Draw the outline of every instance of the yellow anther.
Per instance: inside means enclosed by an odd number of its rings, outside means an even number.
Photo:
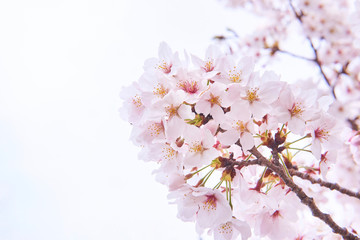
[[[169,90],[165,88],[162,84],[158,84],[155,88],[154,86],[153,94],[156,96],[160,98],[162,98],[167,94]]]
[[[228,77],[229,75],[229,80],[232,82],[236,83],[240,83],[242,80],[241,75],[242,77],[242,72],[241,70],[237,70],[235,65],[233,70],[229,70]]]
[[[176,106],[170,105],[172,106],[166,106],[165,109],[166,112],[169,119],[170,119],[176,115],[178,115],[178,110],[180,106],[174,107]]]
[[[214,96],[211,92],[210,95],[210,99],[206,100],[209,102],[210,102],[212,108],[214,105],[219,105],[219,106],[221,105],[221,101],[220,96]]]
[[[291,117],[295,117],[293,116],[297,117],[301,116],[304,111],[302,108],[301,104],[299,103],[295,103],[293,104],[291,109],[289,109],[289,111],[291,115]]]
[[[247,100],[251,103],[253,103],[255,101],[259,100],[259,96],[258,98],[257,91],[260,89],[256,88],[252,88],[254,89],[247,90],[247,94],[245,98]]]
[[[135,95],[132,99],[132,103],[138,108],[142,107],[143,105],[141,99],[138,95]]]

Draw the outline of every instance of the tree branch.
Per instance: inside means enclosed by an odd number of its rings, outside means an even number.
[[[329,78],[328,78],[323,69],[322,63],[321,62],[318,57],[318,53],[316,48],[315,48],[313,43],[310,37],[308,36],[306,36],[310,44],[314,54],[315,59],[313,60],[319,68],[320,72],[328,86],[330,87],[333,96],[336,100],[335,90],[335,86],[332,85]],[[300,24],[303,24],[302,18],[304,15],[301,9],[299,14],[295,9],[294,5],[292,4],[292,0],[289,0],[289,4],[296,18],[299,20]]]
[[[355,240],[359,238],[351,233],[345,228],[343,228],[338,225],[334,221],[329,214],[323,213],[317,206],[312,198],[306,195],[306,193],[297,185],[294,182],[291,178],[286,175],[282,167],[283,166],[278,166],[273,163],[269,161],[258,151],[256,147],[253,147],[250,151],[257,159],[248,161],[236,162],[239,167],[242,167],[252,165],[259,165],[267,167],[278,175],[291,190],[295,193],[302,203],[310,208],[312,215],[320,219],[328,225],[332,229],[334,233],[340,234],[344,239]]]
[[[320,72],[328,86],[330,87],[333,96],[336,100],[335,90],[335,86],[332,86],[332,85],[329,78],[328,78],[323,69],[323,67],[318,57],[318,52],[316,48],[315,48],[313,43],[310,37],[307,36],[307,38],[310,44],[315,56],[315,60],[314,61],[317,65],[319,68]]]
[[[320,179],[316,179],[310,176],[309,174],[300,172],[293,169],[289,169],[289,173],[293,176],[296,176],[302,179],[307,180],[314,184],[318,184],[331,190],[335,190],[339,192],[347,195],[353,197],[358,198],[360,201],[360,192],[354,192],[348,189],[342,187],[338,184],[336,183],[332,183],[324,181]]]

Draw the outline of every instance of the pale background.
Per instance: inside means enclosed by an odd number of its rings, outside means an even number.
[[[98,239],[145,240],[150,239],[163,240],[198,239],[193,223],[184,223],[176,218],[176,206],[168,204],[166,188],[157,183],[151,173],[154,166],[137,160],[137,150],[128,140],[131,126],[119,118],[118,110],[121,104],[119,93],[122,87],[136,81],[141,74],[144,60],[156,56],[159,43],[164,40],[175,50],[182,52],[183,48],[202,57],[213,36],[224,32],[227,26],[245,31],[240,25],[251,26],[250,22],[244,22],[241,13],[225,8],[216,0],[58,0],[0,0],[0,240],[31,240]]]

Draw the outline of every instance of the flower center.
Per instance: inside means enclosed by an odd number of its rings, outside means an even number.
[[[277,210],[271,215],[272,218],[276,218],[281,216],[280,212],[281,211]]]
[[[317,128],[314,132],[315,138],[319,139],[320,141],[324,140],[328,140],[329,135],[329,131],[325,131],[327,130],[321,128]]]
[[[162,84],[158,84],[155,88],[154,86],[153,94],[158,97],[161,98],[163,98],[169,91],[169,90],[165,88]]]
[[[228,222],[224,224],[223,224],[218,228],[219,232],[219,233],[224,234],[231,234],[232,232],[232,227],[231,227],[229,222]]]
[[[168,63],[164,60],[162,60],[162,62],[161,60],[157,66],[157,70],[158,69],[167,74],[171,72],[171,70],[172,64],[166,64]]]
[[[192,94],[196,93],[199,89],[199,87],[197,81],[181,81],[178,85],[178,87],[188,93]]]
[[[206,150],[201,143],[197,141],[198,142],[193,143],[193,145],[191,146],[189,151],[195,153],[199,153],[199,152],[201,153],[205,151]]]
[[[164,132],[164,127],[162,122],[160,123],[155,123],[151,124],[148,128],[151,137],[155,137],[159,135]]]
[[[169,160],[173,159],[176,154],[176,151],[170,147],[164,147],[162,150],[162,152],[164,160]]]
[[[132,98],[132,102],[135,106],[135,107],[139,108],[143,106],[141,99],[138,95],[136,95]]]
[[[229,70],[229,73],[228,73],[230,81],[234,83],[239,83],[243,80],[241,78],[242,72],[241,70],[237,70],[235,65],[233,69],[234,70]]]
[[[251,103],[255,102],[253,101],[258,101],[259,99],[258,94],[257,96],[257,91],[260,89],[256,88],[253,88],[248,90],[247,89],[247,94],[245,99],[249,101]]]
[[[220,107],[221,101],[220,96],[214,96],[211,92],[210,94],[210,99],[206,100],[209,102],[210,102],[212,108],[214,105],[219,105]]]
[[[242,122],[244,121],[237,120],[239,121],[235,121],[233,124],[233,128],[238,131],[240,132],[244,132],[247,131],[246,123]]]
[[[165,110],[168,116],[168,119],[170,119],[174,117],[176,114],[178,117],[178,110],[180,106],[174,107],[176,106],[170,105],[172,106],[167,106],[166,105]]]
[[[205,66],[203,68],[206,72],[210,72],[214,70],[213,59],[210,59],[210,57],[206,63],[205,61]]]
[[[294,103],[291,109],[289,109],[289,111],[291,115],[291,117],[297,117],[301,116],[304,111],[302,108],[302,107],[300,103]]]
[[[216,199],[215,195],[207,195],[207,197],[206,195],[207,199],[204,203],[203,209],[206,210],[210,211],[211,210],[216,210]]]

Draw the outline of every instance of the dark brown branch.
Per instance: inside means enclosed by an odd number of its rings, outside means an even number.
[[[298,20],[302,23],[303,12],[298,13],[295,9],[292,3],[292,0],[289,0],[289,4],[294,14]]]
[[[332,183],[324,181],[320,179],[316,179],[310,176],[309,174],[300,172],[293,169],[289,169],[289,173],[293,176],[296,176],[302,179],[307,180],[314,184],[319,184],[319,185],[330,189],[331,190],[335,190],[339,192],[347,195],[353,197],[358,198],[360,201],[360,192],[357,192],[357,193],[350,190],[342,187],[338,184],[336,183]]]
[[[280,166],[279,156],[278,153],[277,146],[273,148],[272,152],[273,158],[273,162],[274,160],[275,165]]]
[[[294,182],[284,171],[282,166],[278,166],[273,163],[269,161],[258,151],[256,147],[254,147],[249,151],[258,159],[246,161],[235,163],[240,167],[252,165],[259,165],[267,167],[279,176],[290,189],[294,192],[304,205],[308,206],[314,216],[320,219],[328,225],[332,229],[334,233],[340,234],[344,239],[355,240],[359,238],[351,233],[345,228],[343,228],[338,225],[334,221],[329,214],[323,213],[317,206],[312,198],[306,195],[306,193],[297,185]]]
[[[357,131],[359,131],[360,130],[359,127],[356,122],[359,118],[360,116],[358,116],[353,119],[349,119],[351,118],[347,119],[347,120],[350,125],[352,130]]]

